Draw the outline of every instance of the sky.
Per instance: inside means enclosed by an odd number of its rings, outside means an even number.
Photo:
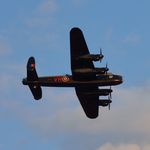
[[[150,4],[150,0],[125,0],[95,0],[91,1],[87,0],[28,0],[24,1],[14,0],[0,0],[0,91],[0,134],[0,150],[25,150],[29,149],[44,150],[78,150],[150,150],[150,108],[150,58],[150,44],[149,40],[150,30],[149,8]],[[112,100],[113,100],[110,111],[106,108],[100,108],[100,113],[98,119],[88,119],[85,115],[76,96],[73,88],[42,88],[43,92],[43,98],[39,101],[35,101],[27,86],[23,86],[21,82],[23,77],[26,77],[26,64],[29,57],[34,56],[36,60],[38,76],[46,75],[71,74],[70,65],[70,48],[69,33],[72,27],[78,27],[82,30],[91,53],[98,54],[101,47],[105,56],[102,63],[97,62],[94,66],[103,67],[107,62],[111,72],[122,75],[125,83],[113,88]]]

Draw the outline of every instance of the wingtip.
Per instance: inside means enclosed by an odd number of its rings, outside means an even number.
[[[90,119],[96,119],[98,117],[98,113],[97,115],[91,115],[93,116],[89,115],[85,115]]]
[[[86,116],[90,119],[96,119],[99,115],[99,111],[98,110],[96,111],[97,110],[93,111],[95,110],[88,112],[85,111]]]
[[[28,61],[35,62],[35,58],[32,56],[30,57],[29,57]]]
[[[70,33],[78,32],[82,32],[80,28],[78,27],[73,27],[70,31]]]

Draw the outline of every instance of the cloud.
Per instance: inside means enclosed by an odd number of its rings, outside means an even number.
[[[36,45],[35,50],[37,46],[40,49],[47,49],[45,50],[52,49],[57,49],[58,47],[58,43],[60,34],[57,34],[59,26],[58,28],[57,26],[57,12],[59,11],[59,7],[58,3],[54,0],[43,0],[45,1],[41,1],[41,3],[37,3],[39,4],[31,11],[30,15],[25,18],[24,19],[25,35],[28,38],[26,38],[29,43],[29,44]],[[57,30],[54,29],[56,29],[57,27]]]
[[[97,142],[96,138],[100,137],[102,144],[103,142],[103,138],[106,137],[108,142],[121,143],[125,142],[127,143],[134,142],[137,144],[148,143],[150,139],[150,118],[148,114],[150,114],[150,110],[149,108],[150,104],[149,99],[150,95],[149,93],[150,89],[148,84],[140,87],[135,87],[124,89],[118,89],[114,90],[114,96],[113,98],[115,105],[114,104],[109,112],[108,112],[107,108],[100,108],[100,117],[94,120],[87,119],[79,103],[77,107],[71,108],[65,106],[60,109],[54,114],[45,116],[38,122],[31,122],[37,124],[41,123],[41,133],[43,132],[47,136],[63,134],[71,134],[71,135],[75,134],[79,135],[84,139],[78,139],[83,141],[88,139],[88,137],[93,137]],[[138,148],[134,144],[129,146],[135,146],[134,149]],[[76,98],[73,100],[77,100]],[[142,150],[144,149],[139,149]]]
[[[101,147],[96,150],[149,150],[150,149],[150,145],[139,146],[138,144],[123,144],[115,145],[108,143],[101,146]]]
[[[79,103],[78,102],[78,107],[76,107],[69,109],[69,107],[65,107],[65,105],[55,114],[53,114],[52,124],[50,125],[57,127],[57,125],[59,129],[59,124],[67,124],[61,129],[66,131],[68,128],[70,128],[76,132],[88,133],[89,134],[94,135],[92,134],[107,133],[115,133],[130,134],[134,135],[137,134],[144,136],[145,134],[145,136],[150,134],[150,118],[148,114],[150,113],[149,106],[150,106],[149,97],[149,92],[150,88],[146,86],[142,87],[137,87],[126,89],[122,89],[114,90],[114,94],[116,91],[116,94],[113,99],[117,101],[117,102],[116,106],[112,106],[112,108],[108,113],[107,108],[100,108],[100,117],[95,120],[93,120],[87,119]],[[71,121],[72,125],[70,127],[70,123]],[[72,99],[77,100],[75,97]],[[73,93],[69,95],[71,96]],[[58,98],[59,100],[62,98]]]
[[[10,54],[12,51],[12,49],[8,41],[9,40],[7,40],[2,36],[0,36],[0,55]]]
[[[83,3],[85,6],[86,1],[84,0],[72,0],[73,4],[78,7],[81,6],[83,6]]]
[[[100,108],[100,114],[98,118],[93,120],[87,118],[84,113],[81,107],[75,94],[74,90],[70,90],[66,89],[65,90],[50,88],[43,88],[43,97],[41,101],[34,101],[32,96],[28,88],[21,85],[16,88],[17,92],[17,99],[13,101],[11,97],[9,101],[1,101],[1,106],[4,110],[4,107],[13,115],[18,118],[35,133],[45,139],[49,139],[63,135],[64,150],[68,148],[68,144],[72,144],[76,145],[73,149],[88,149],[89,146],[93,150],[99,147],[99,150],[109,150],[109,148],[120,150],[127,148],[130,150],[130,148],[137,150],[147,150],[148,144],[150,140],[150,118],[148,114],[150,114],[150,108],[149,110],[150,103],[149,99],[150,95],[150,84],[149,82],[146,84],[138,87],[118,88],[114,88],[113,97],[113,101],[112,106],[110,111],[106,108]],[[8,86],[12,82],[9,82]],[[83,143],[87,143],[84,146]],[[10,86],[13,88],[15,86]],[[81,146],[83,148],[78,148]],[[143,145],[141,144],[146,143]]]
[[[54,21],[53,15],[57,12],[58,8],[58,7],[57,3],[53,0],[44,0],[43,2],[39,4],[35,10],[34,9],[30,17],[31,18],[26,19],[26,23],[28,27],[32,28],[39,27],[37,28],[42,28],[49,27]]]
[[[111,40],[112,42],[113,36],[113,30],[114,29],[110,28],[106,31],[105,36],[106,41],[110,42]]]
[[[123,43],[132,44],[137,44],[141,41],[141,37],[136,33],[131,33],[129,34],[123,39]]]
[[[1,93],[7,92],[8,93],[10,92],[11,94],[11,91],[15,91],[18,86],[20,85],[23,75],[27,74],[26,73],[26,69],[25,71],[24,68],[25,66],[21,64],[16,64],[5,61],[7,62],[0,64],[1,73],[0,74],[0,89]]]
[[[57,11],[58,9],[58,7],[55,1],[53,0],[46,0],[39,6],[38,11],[40,13],[53,13]]]

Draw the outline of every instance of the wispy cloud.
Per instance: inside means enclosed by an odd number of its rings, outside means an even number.
[[[39,7],[37,11],[40,13],[53,13],[57,11],[58,10],[58,6],[54,0],[45,0]]]
[[[40,49],[56,49],[56,48],[58,45],[58,41],[59,35],[57,34],[59,26],[58,28],[57,25],[57,17],[58,19],[57,13],[59,10],[59,4],[54,0],[42,0],[44,1],[40,1],[36,7],[32,10],[30,15],[25,17],[23,21],[23,22],[27,39],[29,43],[30,44],[38,46],[36,47],[41,47]],[[45,48],[44,47],[45,45]]]
[[[114,29],[110,28],[106,31],[105,36],[105,40],[109,42],[110,41],[112,41],[113,37],[113,30]]]
[[[84,0],[72,0],[73,4],[76,6],[82,6],[84,4],[85,6],[86,1]]]
[[[5,39],[1,34],[0,36],[0,55],[3,55],[8,54],[12,52],[12,49],[8,41],[7,39],[6,41],[6,37]]]
[[[46,27],[51,24],[52,24],[54,20],[53,19],[53,15],[57,12],[58,8],[58,6],[56,2],[54,1],[56,0],[44,0],[43,2],[39,4],[35,10],[34,9],[30,17],[30,19],[29,17],[26,21],[26,24],[30,27],[42,27],[40,28]]]
[[[123,40],[124,43],[133,44],[137,44],[141,41],[141,37],[136,33],[129,33]]]
[[[121,144],[115,145],[108,143],[101,146],[101,147],[96,150],[149,150],[150,149],[150,145],[149,144],[147,145],[148,144],[141,146],[140,146],[137,144]]]
[[[63,108],[58,111],[49,121],[49,131],[54,128],[58,131],[54,133],[56,134],[63,133],[76,133],[84,135],[99,136],[104,135],[108,135],[108,141],[113,139],[117,143],[123,142],[125,140],[126,142],[135,141],[139,144],[139,143],[148,142],[150,139],[150,118],[148,114],[150,113],[149,106],[150,106],[149,97],[150,97],[149,93],[150,89],[149,86],[146,85],[142,87],[137,87],[126,89],[118,89],[115,96],[114,97],[114,101],[116,100],[118,104],[118,105],[112,107],[111,111],[107,112],[107,108],[101,109],[100,107],[100,115],[98,119],[94,120],[90,120],[86,118],[84,113],[80,105],[80,104],[76,107],[71,109],[67,108]],[[118,134],[119,135],[123,135],[122,139],[117,139]],[[45,122],[44,119],[43,122]],[[116,134],[116,139],[115,137]]]
[[[87,119],[75,95],[74,91],[69,91],[57,92],[52,89],[43,89],[43,95],[45,95],[41,101],[34,101],[28,88],[26,87],[22,88],[18,87],[17,89],[20,94],[18,94],[18,97],[22,97],[25,101],[12,100],[8,102],[3,102],[2,106],[9,110],[10,113],[13,114],[19,118],[29,127],[35,132],[44,138],[51,138],[56,137],[60,135],[64,135],[64,145],[68,144],[68,139],[70,144],[75,142],[83,142],[88,141],[91,136],[94,142],[88,143],[84,145],[84,149],[87,149],[89,146],[95,149],[102,150],[124,150],[128,149],[137,150],[148,150],[147,147],[149,147],[148,143],[150,140],[150,118],[148,114],[150,114],[150,110],[149,108],[150,104],[149,97],[150,85],[149,83],[140,87],[135,87],[123,89],[115,89],[113,95],[113,100],[114,102],[110,111],[108,112],[107,108],[100,108],[100,117],[94,120]],[[25,90],[26,94],[23,98],[21,94]],[[100,139],[101,143],[99,146],[95,147],[95,142],[97,146],[100,141],[96,139]],[[78,145],[73,148],[77,150]],[[107,138],[107,142],[103,140]],[[145,142],[145,146],[141,145]],[[72,136],[76,134],[76,137]],[[71,104],[74,103],[74,105]]]

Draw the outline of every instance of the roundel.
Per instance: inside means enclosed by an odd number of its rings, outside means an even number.
[[[65,76],[62,78],[63,83],[64,82],[68,82],[69,81],[69,77]]]

